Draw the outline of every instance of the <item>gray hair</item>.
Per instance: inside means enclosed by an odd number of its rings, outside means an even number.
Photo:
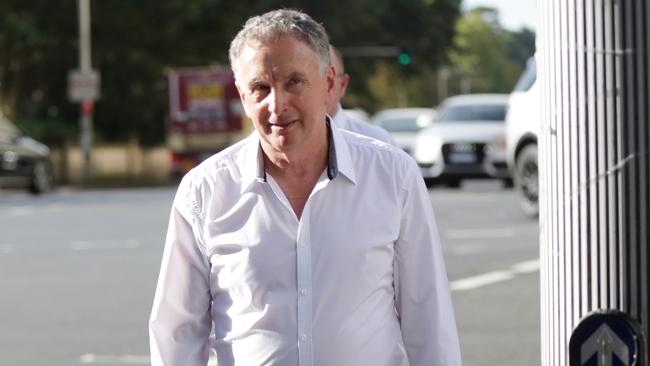
[[[247,20],[243,27],[232,41],[230,45],[229,56],[232,70],[236,73],[235,66],[238,58],[242,50],[247,43],[251,41],[256,41],[264,43],[271,43],[279,40],[287,36],[292,36],[303,42],[313,50],[318,56],[320,63],[320,70],[324,74],[330,64],[329,47],[329,38],[324,27],[315,21],[307,14],[296,10],[288,9],[281,9],[268,12],[262,15],[252,17]]]

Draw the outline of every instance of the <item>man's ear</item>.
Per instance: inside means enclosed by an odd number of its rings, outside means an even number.
[[[327,94],[332,96],[335,90],[336,76],[336,71],[334,67],[335,66],[330,65],[327,70],[325,76],[326,78],[326,82]]]

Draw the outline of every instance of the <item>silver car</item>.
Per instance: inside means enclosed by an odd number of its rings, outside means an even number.
[[[372,123],[387,130],[391,135],[399,147],[408,153],[412,155],[418,132],[429,124],[435,115],[435,110],[431,108],[396,108],[394,109],[388,109],[380,111],[373,116]]]
[[[440,182],[450,187],[459,187],[464,178],[490,178],[501,179],[506,186],[512,186],[512,181],[506,164],[505,147],[505,116],[508,99],[508,94],[473,94],[451,97],[443,101],[431,125],[418,134],[413,155],[428,186]]]

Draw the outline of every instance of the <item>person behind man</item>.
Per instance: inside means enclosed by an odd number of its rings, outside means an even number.
[[[340,101],[345,96],[347,88],[349,84],[350,78],[349,74],[345,73],[342,55],[339,50],[330,44],[329,48],[331,64],[335,67],[336,76],[334,92],[335,98],[328,103],[328,113],[332,118],[334,125],[340,128],[357,133],[397,146],[395,141],[389,132],[378,126],[373,125],[369,123],[355,118],[351,115],[343,110]]]
[[[203,162],[184,177],[174,199],[149,326],[152,365],[206,365],[210,349],[215,350],[218,366],[342,366],[353,365],[398,366],[410,361],[411,366],[456,366],[461,364],[456,327],[440,242],[428,193],[414,161],[397,148],[357,134],[331,127],[326,111],[328,101],[334,97],[335,69],[329,64],[328,37],[323,27],[303,12],[278,10],[250,18],[230,44],[230,58],[242,104],[256,131],[252,135]]]

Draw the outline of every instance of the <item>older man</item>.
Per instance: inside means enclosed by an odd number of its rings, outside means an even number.
[[[369,138],[331,127],[326,114],[327,103],[333,98],[335,71],[330,65],[327,33],[305,13],[281,9],[250,19],[231,43],[230,59],[245,112],[252,119],[256,132],[246,139],[208,159],[184,177],[173,204],[159,280],[150,321],[151,359],[153,365],[206,365],[210,348],[216,352],[218,366],[296,365],[339,366],[357,365],[398,366],[408,362],[413,366],[460,366],[459,346],[442,253],[430,201],[416,165],[404,152]]]
[[[334,87],[334,93],[335,97],[328,105],[328,114],[332,117],[332,121],[336,127],[340,128],[374,138],[381,141],[397,146],[395,141],[389,132],[380,127],[355,118],[343,110],[340,101],[345,95],[350,81],[350,76],[345,71],[342,55],[338,49],[330,44],[330,57],[332,66],[335,68],[336,76]]]

